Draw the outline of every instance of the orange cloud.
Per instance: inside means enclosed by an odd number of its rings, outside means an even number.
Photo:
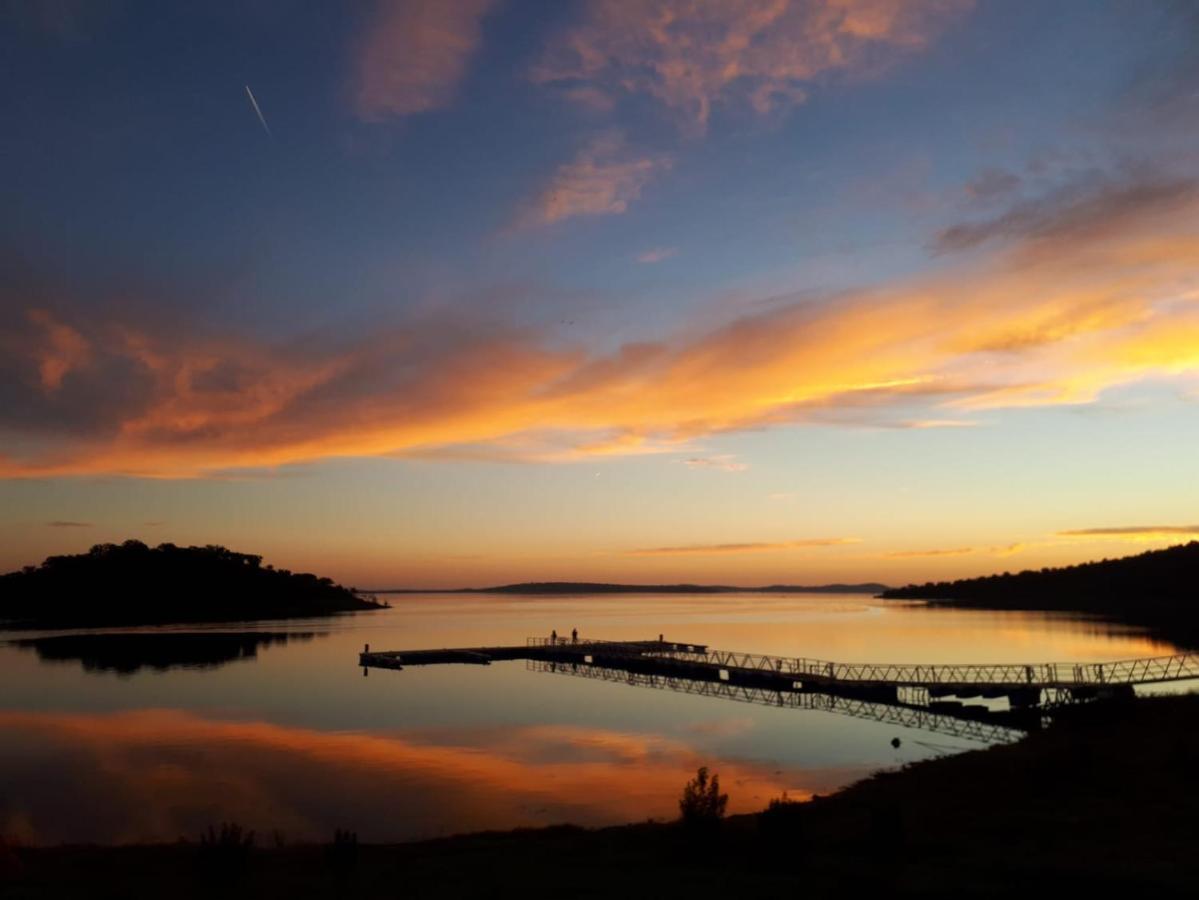
[[[1136,213],[1124,192],[1117,195],[1122,229],[1045,230],[1013,246],[942,272],[823,302],[802,295],[698,333],[689,330],[599,353],[552,343],[532,332],[429,322],[338,344],[327,338],[274,344],[207,334],[199,328],[153,329],[55,311],[52,322],[78,335],[89,351],[70,354],[53,390],[45,390],[44,362],[61,354],[62,339],[36,319],[0,320],[0,427],[30,439],[4,449],[0,477],[104,472],[179,477],[348,456],[568,460],[599,456],[671,452],[703,458],[695,442],[719,433],[800,423],[881,427],[940,427],[972,424],[980,410],[1093,403],[1111,388],[1169,379],[1185,389],[1199,381],[1199,292],[1194,262],[1199,256],[1199,196],[1165,209],[1152,191]]]
[[[557,35],[532,73],[533,80],[577,92],[581,85],[603,91],[605,97],[621,91],[648,94],[675,111],[692,129],[704,130],[717,103],[743,103],[761,115],[803,103],[811,82],[830,73],[866,74],[878,70],[900,55],[922,49],[971,3],[967,0],[817,0],[813,3],[783,0],[737,0],[701,4],[686,0],[593,0],[587,4],[581,21]]]
[[[30,843],[165,841],[198,834],[212,822],[235,820],[262,833],[280,830],[290,839],[327,839],[335,827],[353,827],[368,841],[408,839],[465,831],[570,822],[597,825],[676,816],[678,791],[699,765],[712,764],[730,794],[730,812],[758,809],[784,789],[802,798],[844,783],[863,773],[846,768],[811,773],[783,771],[733,759],[703,760],[689,745],[659,736],[570,726],[535,726],[390,735],[328,732],[250,721],[213,720],[179,710],[140,710],[106,715],[0,711],[0,730],[6,745],[23,748],[0,814],[0,832]],[[63,796],[70,796],[74,816],[60,815]],[[21,771],[21,759],[31,760],[27,772]]]
[[[637,556],[663,556],[718,555],[752,553],[835,546],[860,542],[855,538],[813,538],[778,542],[731,543],[677,546],[640,549],[628,551],[626,555]]]
[[[546,225],[577,216],[612,215],[626,212],[630,204],[639,198],[644,187],[660,172],[670,167],[671,161],[668,157],[636,154],[629,151],[620,133],[608,132],[595,138],[581,150],[574,160],[559,167],[535,200],[525,208],[518,218],[518,226]]]
[[[481,39],[481,21],[495,0],[382,0],[358,52],[354,108],[361,119],[374,122],[440,108],[450,102]]]
[[[47,391],[56,391],[66,375],[86,364],[90,356],[90,344],[77,330],[58,321],[47,311],[40,309],[30,309],[27,313],[28,320],[44,329],[45,337],[37,352],[38,370],[42,387]]]

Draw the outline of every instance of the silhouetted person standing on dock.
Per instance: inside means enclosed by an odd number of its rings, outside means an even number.
[[[551,644],[557,644],[557,633],[555,628],[551,634]]]
[[[578,635],[577,627],[572,630],[572,643],[577,643]]]

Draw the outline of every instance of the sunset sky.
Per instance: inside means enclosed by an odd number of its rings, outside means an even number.
[[[0,4],[0,160],[0,570],[107,541],[218,543],[363,587],[472,585],[546,579],[744,583],[927,580],[1117,556],[1199,537],[1199,9],[1194,3],[985,0],[403,0],[373,4],[58,2]]]

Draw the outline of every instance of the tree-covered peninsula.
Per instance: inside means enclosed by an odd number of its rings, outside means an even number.
[[[310,617],[381,608],[380,604],[328,579],[262,564],[262,556],[239,553],[218,545],[182,547],[167,543],[152,547],[134,539],[120,544],[97,544],[84,554],[48,557],[42,564],[0,576],[0,621],[9,627],[73,627],[147,625]]]
[[[1199,647],[1199,541],[1116,559],[1107,559],[1070,566],[999,574],[949,582],[933,582],[882,591],[881,597],[892,599],[923,599],[949,602],[959,606],[995,609],[1063,611],[1093,614],[1148,627],[1157,634],[1187,647]]]
[[[1070,566],[999,574],[963,580],[912,585],[882,591],[883,598],[951,600],[957,604],[996,608],[1082,610],[1097,612],[1124,612],[1130,607],[1182,604],[1189,608],[1196,603],[1199,580],[1199,540],[1118,559],[1107,559]]]

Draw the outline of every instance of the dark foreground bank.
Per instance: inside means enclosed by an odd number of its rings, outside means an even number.
[[[830,797],[724,821],[716,831],[695,833],[674,825],[648,824],[593,830],[568,827],[473,835],[412,844],[358,846],[345,835],[329,845],[277,846],[260,836],[251,848],[235,839],[141,847],[16,849],[0,856],[0,894],[6,898],[143,897],[613,897],[747,896],[750,891],[789,896],[868,890],[870,896],[1003,895],[1015,890],[1105,896],[1114,890],[1158,888],[1189,896],[1199,872],[1199,728],[1199,696],[1190,695],[1079,708],[1064,714],[1052,728],[1015,744],[925,762],[872,778]]]

